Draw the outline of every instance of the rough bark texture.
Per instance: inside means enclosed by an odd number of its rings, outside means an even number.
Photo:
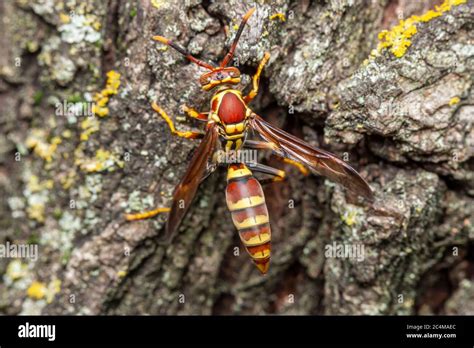
[[[262,278],[241,246],[224,203],[225,182],[222,170],[204,182],[179,232],[170,246],[158,243],[167,216],[127,224],[122,213],[169,205],[173,190],[183,173],[196,142],[171,136],[168,127],[149,107],[153,99],[175,118],[180,129],[199,126],[185,118],[179,107],[184,103],[204,111],[208,108],[209,94],[201,91],[197,79],[202,70],[171,50],[149,39],[156,34],[167,36],[205,60],[217,62],[225,53],[241,17],[252,5],[238,1],[115,1],[8,0],[0,2],[0,126],[0,193],[0,240],[4,243],[39,243],[39,261],[0,259],[0,312],[8,314],[407,314],[474,314],[474,232],[472,218],[474,210],[474,88],[474,5],[471,0],[427,22],[418,24],[406,54],[398,58],[385,49],[379,56],[366,59],[377,44],[377,33],[398,23],[397,16],[420,14],[441,2],[426,1],[289,1],[257,2],[257,10],[241,37],[235,62],[244,74],[243,87],[247,86],[265,50],[273,55],[262,79],[259,95],[251,106],[261,116],[315,145],[336,152],[358,169],[374,189],[376,199],[372,206],[358,202],[341,188],[321,178],[302,175],[288,166],[289,181],[265,187],[274,238],[271,271]],[[58,115],[55,103],[88,101],[106,85],[106,73],[112,69],[121,74],[118,94],[110,96],[108,115],[84,122],[88,117]],[[364,246],[364,259],[328,257],[324,249],[332,243]],[[276,167],[284,164],[268,156],[263,160]],[[224,26],[228,24],[230,36],[226,38]],[[285,13],[286,21],[273,14]]]

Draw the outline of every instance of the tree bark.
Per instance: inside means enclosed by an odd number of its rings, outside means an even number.
[[[406,53],[398,58],[387,49],[369,58],[378,41],[376,33],[396,25],[399,19],[426,12],[440,2],[424,1],[287,1],[259,2],[242,35],[234,62],[244,74],[242,87],[249,89],[251,77],[266,50],[273,56],[264,71],[258,96],[250,107],[267,120],[319,147],[335,152],[354,166],[368,181],[376,194],[373,205],[362,202],[322,177],[304,176],[287,165],[288,181],[265,186],[273,233],[272,262],[268,275],[261,276],[245,253],[224,203],[225,177],[222,169],[204,181],[179,231],[170,246],[159,243],[167,215],[144,221],[125,222],[123,213],[170,205],[172,195],[198,142],[175,137],[150,106],[153,99],[175,119],[179,129],[199,128],[179,110],[182,103],[207,112],[210,94],[202,91],[197,80],[202,71],[177,53],[150,39],[155,35],[167,36],[204,60],[216,62],[225,55],[241,17],[254,3],[235,1],[196,1],[175,2],[137,0],[119,1],[10,0],[0,3],[0,125],[0,188],[3,199],[0,208],[0,241],[39,244],[38,261],[0,259],[0,312],[7,314],[346,314],[474,314],[473,143],[474,5],[471,0],[417,26]],[[57,111],[58,104],[91,102],[98,92],[107,97],[105,116],[61,116]],[[325,252],[336,245],[358,246],[364,258],[332,257]],[[106,95],[111,83],[109,70],[121,74],[117,94]],[[261,159],[273,166],[284,167],[278,160],[265,154]],[[45,294],[33,292],[35,281]]]

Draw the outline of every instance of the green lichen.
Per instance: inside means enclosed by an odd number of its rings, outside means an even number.
[[[83,97],[80,93],[74,93],[67,98],[67,102],[70,103],[76,103],[85,102],[84,98]]]
[[[68,56],[58,55],[53,58],[52,70],[51,73],[51,78],[55,81],[62,86],[67,86],[74,78],[77,68],[73,61]]]
[[[42,91],[37,91],[33,96],[33,105],[36,106],[40,105],[44,95],[44,92]]]
[[[25,171],[22,176],[23,180],[26,184],[25,191],[24,189],[23,194],[26,199],[26,213],[29,218],[36,221],[40,223],[44,223],[46,217],[45,213],[47,204],[50,198],[50,192],[53,187],[54,183],[51,179],[44,180],[40,180],[37,176],[33,174],[29,171]]]
[[[80,231],[82,223],[79,217],[74,216],[71,212],[65,211],[61,217],[58,222],[58,228],[52,228],[43,230],[40,241],[42,245],[46,245],[49,247],[59,251],[62,255],[63,254],[71,250],[73,246],[72,242],[75,236],[76,232]]]
[[[135,190],[129,195],[128,200],[127,202],[123,204],[123,208],[126,208],[128,212],[131,211],[146,211],[155,206],[154,202],[154,198],[153,195],[148,195],[142,196],[142,192]]]
[[[83,41],[90,43],[95,43],[101,39],[101,34],[96,30],[100,29],[100,23],[96,22],[94,17],[87,15],[88,16],[80,15],[76,15],[71,18],[69,22],[60,26],[58,29],[61,34],[61,39],[66,42],[71,44],[75,43],[79,43]]]

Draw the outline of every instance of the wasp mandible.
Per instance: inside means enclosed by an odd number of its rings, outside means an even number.
[[[208,70],[199,80],[203,91],[213,91],[209,112],[200,112],[185,106],[184,110],[188,116],[206,123],[205,132],[179,131],[165,111],[154,102],[151,107],[167,122],[172,133],[178,136],[190,139],[203,139],[195,151],[185,174],[181,181],[175,189],[171,208],[160,208],[142,213],[125,215],[129,221],[153,217],[160,213],[169,212],[164,238],[169,239],[174,235],[187,212],[199,185],[218,165],[215,154],[218,148],[222,148],[225,153],[242,149],[269,150],[289,163],[295,165],[303,172],[308,170],[316,174],[324,176],[342,185],[356,194],[372,200],[372,191],[368,184],[353,168],[331,153],[314,147],[300,139],[268,123],[255,113],[248,105],[257,95],[261,72],[271,56],[265,53],[252,80],[252,88],[246,96],[241,91],[232,87],[241,81],[239,68],[226,66],[232,59],[239,39],[248,20],[256,9],[252,8],[244,15],[231,47],[219,66],[214,66],[196,58],[175,43],[161,36],[154,36],[153,39],[173,48],[192,62]],[[270,264],[271,240],[271,231],[268,212],[262,187],[252,172],[264,173],[276,181],[285,179],[285,171],[257,163],[238,162],[227,164],[226,202],[234,224],[245,247],[253,261],[262,274],[267,273]],[[252,140],[246,138],[250,130],[259,135],[261,140]]]

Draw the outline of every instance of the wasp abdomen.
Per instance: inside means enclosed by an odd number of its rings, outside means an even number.
[[[253,176],[251,171],[243,164],[231,164],[228,169],[226,195],[227,206],[231,213],[233,222],[246,249],[259,270],[264,274],[268,271],[270,259],[271,245],[271,231],[269,223],[269,217],[262,188],[259,182]]]

